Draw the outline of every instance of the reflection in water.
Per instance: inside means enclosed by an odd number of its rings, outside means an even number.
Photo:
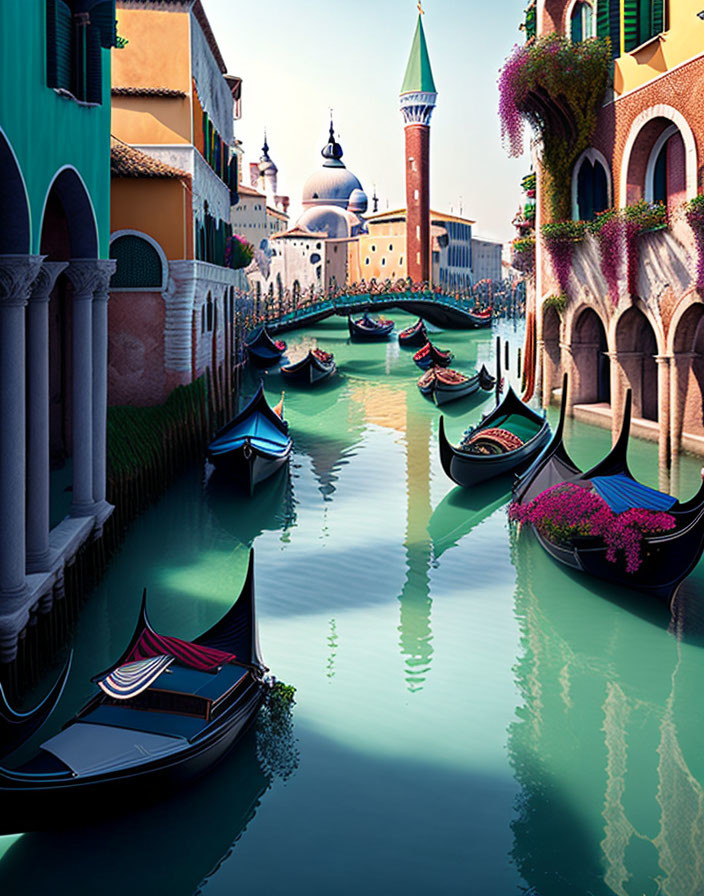
[[[327,640],[329,651],[326,669],[326,675],[328,679],[332,679],[335,675],[335,658],[337,654],[338,638],[336,623],[334,618],[330,620],[330,631]]]
[[[291,478],[288,468],[284,468],[281,472],[262,483],[257,489],[256,499],[247,500],[233,485],[230,481],[213,472],[206,484],[207,506],[211,512],[214,521],[227,535],[232,537],[245,546],[251,546],[255,539],[265,531],[277,531],[281,529],[284,533],[296,524],[296,505]]]
[[[638,617],[605,586],[600,593],[576,586],[543,553],[528,532],[514,537],[513,554],[517,570],[516,611],[521,625],[523,654],[515,670],[524,705],[509,732],[510,757],[522,794],[512,827],[514,835],[513,857],[523,877],[544,896],[561,896],[565,893],[607,893],[622,896],[675,896],[704,893],[704,859],[700,851],[704,836],[704,763],[700,749],[686,757],[681,744],[702,743],[701,735],[693,739],[686,726],[699,725],[699,689],[691,684],[701,676],[702,649],[662,637],[666,619]],[[551,848],[559,837],[560,851]]]
[[[433,558],[436,562],[446,550],[455,546],[476,526],[509,501],[513,478],[504,476],[469,489],[458,486],[451,490],[434,510],[428,524],[427,530],[432,543]]]
[[[432,606],[429,571],[431,562],[431,547],[427,532],[428,523],[431,515],[430,486],[430,419],[409,414],[406,429],[406,491],[407,499],[405,547],[407,570],[406,578],[400,597],[400,646],[402,655],[406,657],[406,681],[411,693],[420,690],[430,669],[433,652],[430,618]]]

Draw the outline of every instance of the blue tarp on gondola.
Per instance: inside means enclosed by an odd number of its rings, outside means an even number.
[[[621,513],[632,508],[640,508],[655,511],[666,511],[672,508],[677,502],[676,498],[668,494],[658,491],[640,483],[623,474],[592,478],[591,482],[595,490],[609,506],[614,513]]]
[[[274,423],[258,412],[231,428],[227,430],[210,444],[209,451],[213,454],[219,454],[233,450],[239,447],[247,440],[254,447],[270,452],[284,449],[290,439]]]

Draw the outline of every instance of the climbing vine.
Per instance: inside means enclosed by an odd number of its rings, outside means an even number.
[[[570,185],[572,169],[579,156],[590,145],[598,114],[608,82],[611,57],[609,39],[592,39],[576,43],[561,35],[549,34],[525,45],[516,45],[503,66],[499,78],[499,112],[503,141],[510,156],[519,156],[523,151],[523,132],[526,121],[542,143],[542,162],[545,170],[547,193],[552,214],[557,220],[569,218],[571,209]]]
[[[688,222],[694,233],[697,251],[696,287],[699,292],[704,291],[704,195],[700,194],[685,204],[685,215]]]

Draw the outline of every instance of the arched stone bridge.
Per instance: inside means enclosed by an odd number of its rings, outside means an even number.
[[[334,299],[325,299],[296,309],[268,321],[267,326],[271,333],[282,333],[303,326],[307,326],[333,315],[345,316],[366,311],[379,311],[392,308],[397,308],[418,316],[432,324],[446,329],[469,329],[477,327],[477,322],[472,313],[476,306],[474,298],[457,297],[439,293],[395,293],[389,293],[340,296]]]

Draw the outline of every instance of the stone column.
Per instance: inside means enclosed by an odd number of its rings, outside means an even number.
[[[618,352],[607,352],[610,362],[611,401],[612,417],[611,425],[612,433],[612,442],[615,443],[619,436],[625,399],[625,390],[623,382],[623,375]]]
[[[576,390],[576,381],[577,373],[572,346],[566,343],[560,343],[562,371],[568,373],[566,413],[567,416],[572,416],[575,402],[574,398]]]
[[[656,355],[655,360],[658,367],[658,423],[659,427],[658,442],[658,465],[661,472],[669,470],[671,461],[670,441],[671,419],[671,356],[661,355]]]
[[[28,573],[42,572],[50,567],[49,530],[50,492],[49,423],[49,333],[48,310],[50,295],[58,276],[67,267],[67,262],[45,262],[40,269],[37,278],[32,285],[27,314],[27,369],[28,373],[27,390],[27,447],[26,534],[27,540],[26,569]]]
[[[110,279],[116,267],[116,260],[97,260],[98,282],[94,297],[92,323],[92,340],[93,352],[92,405],[93,417],[92,421],[93,461],[93,500],[97,506],[96,510],[102,524],[112,508],[106,501],[106,434],[107,412],[108,304]]]
[[[534,394],[541,400],[543,393],[544,370],[545,356],[544,343],[542,338],[536,338],[536,374]],[[546,406],[544,402],[542,406]]]
[[[73,301],[72,345],[73,349],[72,431],[73,435],[73,496],[71,515],[77,517],[92,515],[95,511],[93,492],[93,393],[92,309],[94,293],[100,282],[100,274],[97,260],[71,260],[67,273],[73,285],[74,292]]]
[[[42,262],[42,256],[20,256],[0,255],[0,616],[26,612],[22,602],[27,590],[25,575],[26,521],[25,486],[26,478],[25,310],[31,286]],[[2,626],[0,633],[0,661],[6,662],[13,658],[16,647],[16,637],[25,621],[18,619]]]
[[[670,389],[670,441],[671,452],[674,457],[680,452],[682,439],[684,412],[691,369],[694,354],[689,352],[677,352],[673,357],[671,366]]]

